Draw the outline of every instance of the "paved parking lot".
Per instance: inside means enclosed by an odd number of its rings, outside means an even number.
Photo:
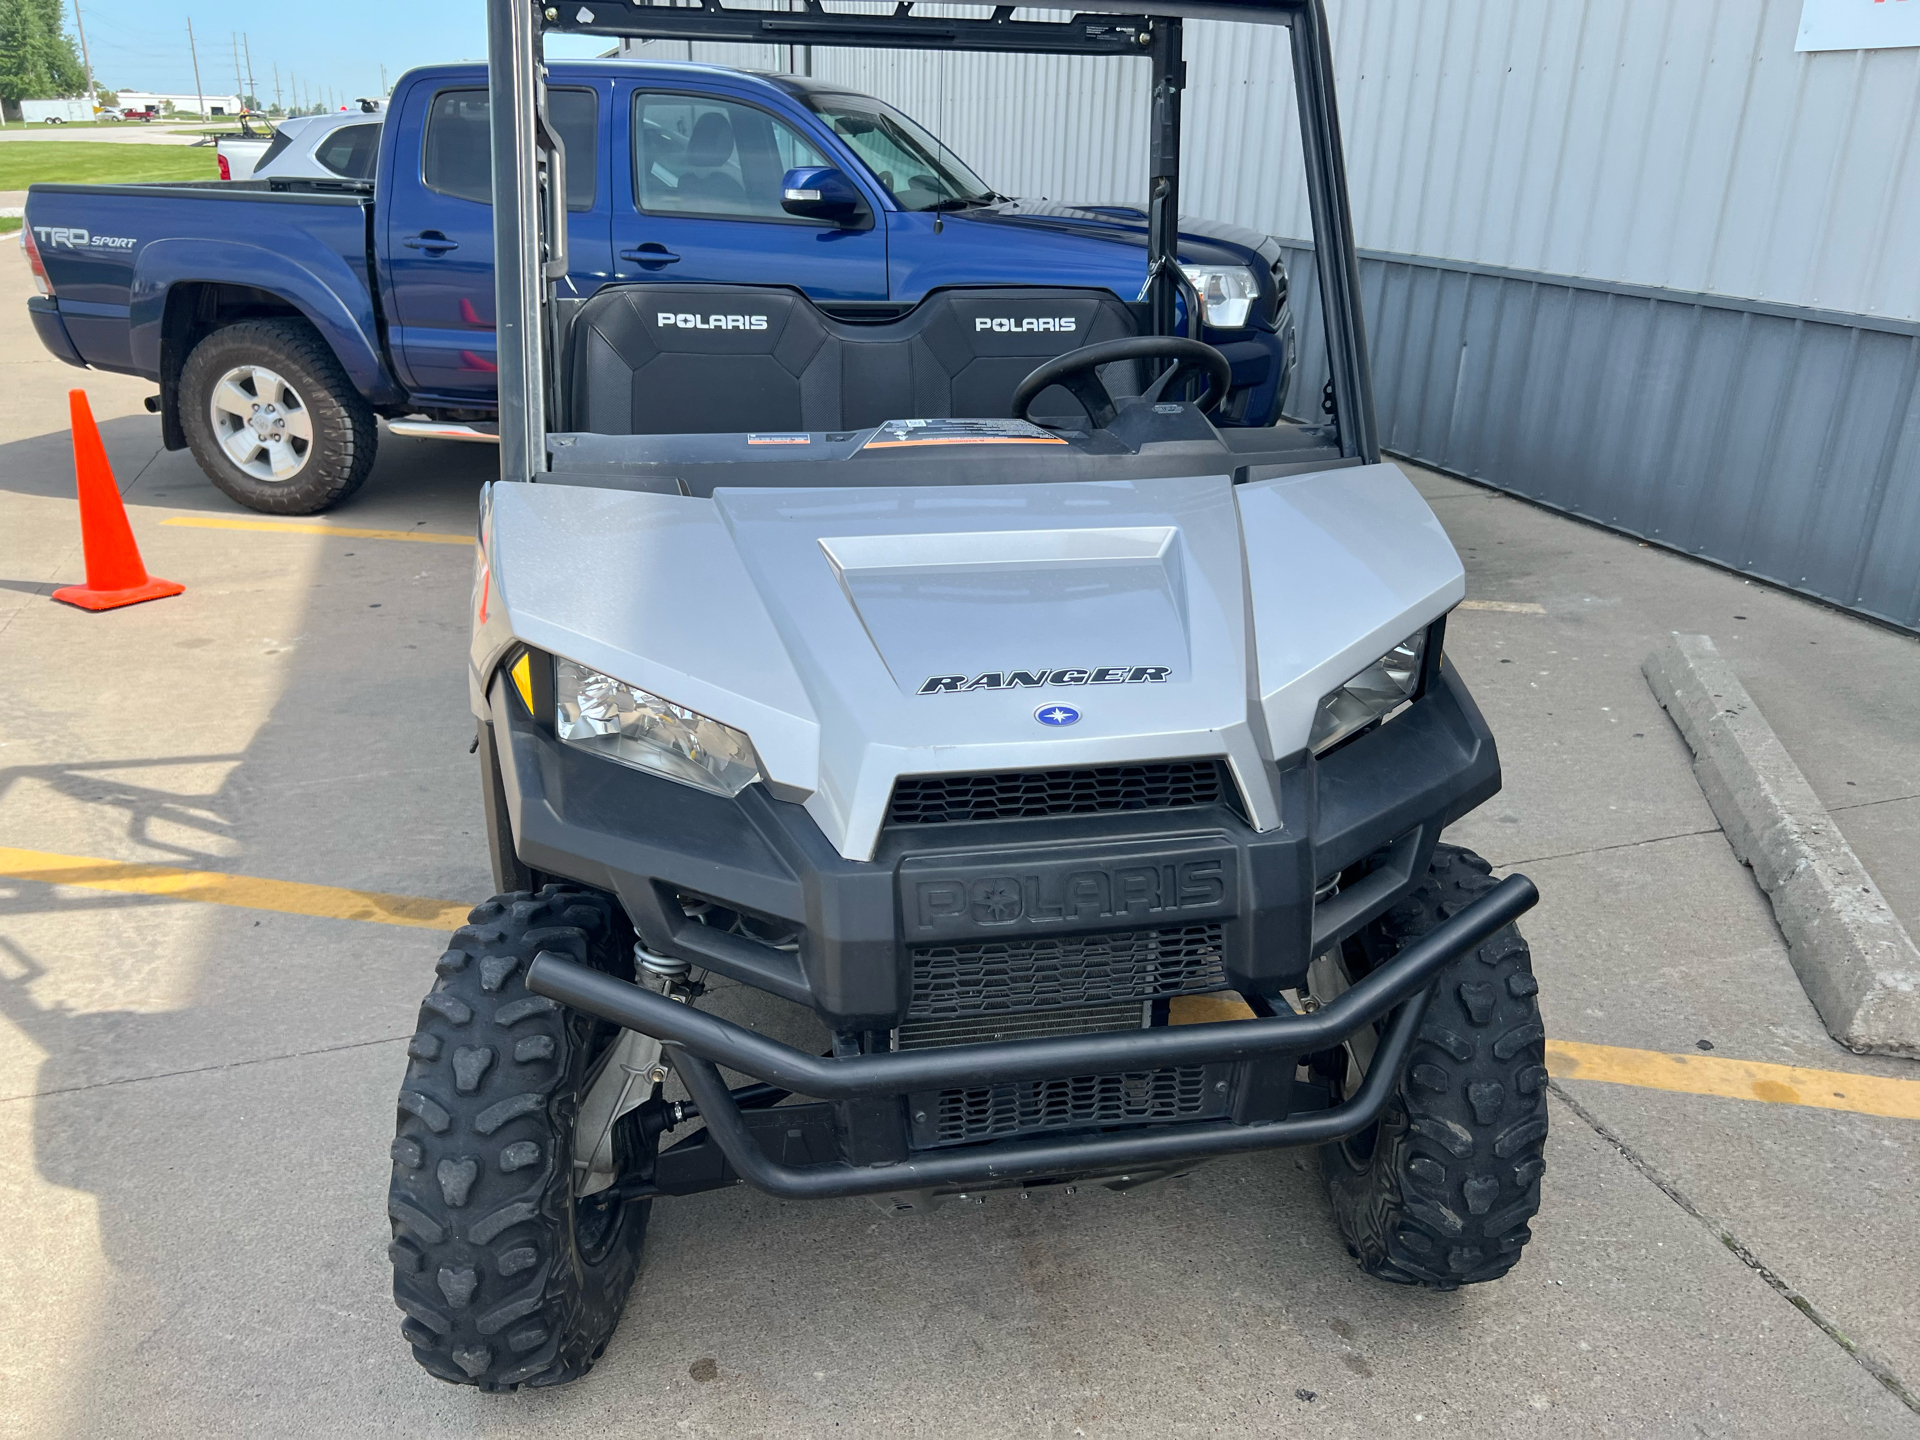
[[[1851,1056],[1829,1041],[1796,982],[1764,898],[1732,856],[1637,665],[1666,630],[1707,631],[1725,649],[1910,928],[1920,929],[1920,645],[1904,637],[1442,476],[1419,477],[1468,562],[1469,596],[1448,645],[1501,739],[1508,787],[1451,836],[1534,878],[1545,899],[1526,923],[1557,1058],[1544,1208],[1526,1258],[1506,1281],[1449,1296],[1402,1290],[1362,1278],[1340,1249],[1308,1154],[1278,1153],[1219,1162],[1162,1187],[960,1207],[903,1222],[857,1200],[805,1206],[735,1189],[656,1207],[647,1268],[614,1345],[588,1380],[560,1392],[493,1398],[433,1382],[411,1363],[388,1294],[384,1187],[401,1053],[439,948],[433,914],[341,891],[469,903],[489,892],[462,666],[471,551],[473,505],[490,451],[389,438],[362,496],[312,529],[255,525],[159,441],[142,382],[69,370],[44,356],[24,320],[25,267],[13,243],[0,247],[0,841],[0,1011],[0,1434],[33,1435],[688,1433],[698,1435],[1897,1435],[1920,1429],[1909,1395],[1920,1388],[1920,1125],[1846,1093],[1853,1076],[1920,1082],[1920,1065]],[[87,387],[151,571],[187,584],[185,596],[96,617],[44,598],[81,575],[63,392]],[[1623,1077],[1634,1051],[1835,1071],[1774,1102],[1570,1077],[1576,1053]],[[137,864],[328,887],[312,891],[168,877]],[[1696,1088],[1741,1089],[1708,1067]]]

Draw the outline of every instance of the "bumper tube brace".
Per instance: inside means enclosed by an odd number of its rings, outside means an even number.
[[[1525,876],[1512,875],[1315,1012],[1258,1019],[837,1058],[819,1058],[545,951],[536,956],[526,975],[527,989],[675,1047],[675,1065],[733,1170],[755,1187],[784,1198],[830,1198],[934,1187],[986,1184],[1195,1160],[1254,1149],[1325,1143],[1358,1131],[1378,1117],[1400,1076],[1436,974],[1536,904],[1539,892]],[[1115,1073],[1324,1050],[1399,1007],[1360,1089],[1350,1100],[1330,1110],[1254,1124],[1219,1122],[1162,1124],[1125,1132],[999,1142],[877,1166],[781,1164],[765,1154],[741,1118],[717,1064],[817,1099],[842,1099],[999,1084],[1064,1075]]]

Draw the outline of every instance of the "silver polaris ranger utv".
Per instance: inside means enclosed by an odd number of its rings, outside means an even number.
[[[636,1277],[651,1203],[743,1182],[783,1198],[873,1197],[893,1208],[1071,1182],[1131,1187],[1237,1151],[1318,1146],[1335,1223],[1360,1267],[1381,1279],[1442,1289],[1501,1277],[1518,1259],[1539,1201],[1547,1073],[1528,950],[1511,925],[1537,892],[1438,837],[1500,786],[1495,743],[1442,648],[1446,616],[1463,595],[1463,566],[1427,504],[1378,454],[1321,0],[1096,0],[1069,20],[853,13],[601,0],[489,0],[503,475],[483,499],[471,650],[472,696],[497,885],[437,961],[400,1095],[389,1204],[401,1331],[433,1375],[495,1391],[573,1380],[603,1353]],[[611,283],[590,296],[565,291],[565,155],[545,108],[541,32],[1128,56],[1152,65],[1149,271],[1140,298],[1100,290],[954,289],[861,311],[781,287]],[[1328,371],[1324,423],[1217,430],[1207,416],[1233,377],[1178,266],[1177,180],[1183,15],[1289,26],[1318,288]],[[832,158],[780,176],[785,210],[829,244],[838,226],[889,224],[883,197],[854,195]],[[747,166],[740,126],[704,140],[713,173]],[[1254,302],[1278,316],[1278,266]]]

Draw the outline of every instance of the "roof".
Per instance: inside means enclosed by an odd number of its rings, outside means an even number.
[[[753,8],[709,0],[691,6],[666,0],[571,0],[546,11],[545,30],[617,37],[828,46],[1070,54],[1145,55],[1157,19],[1186,18],[1289,24],[1296,15],[1318,14],[1319,0],[1079,0],[1079,9],[1066,19],[1017,18],[1014,5],[968,4],[966,14],[916,15],[915,0],[902,0],[892,12],[876,14],[826,10],[820,0],[805,0],[802,10]],[[1026,9],[1025,15],[1060,15],[1061,11]]]

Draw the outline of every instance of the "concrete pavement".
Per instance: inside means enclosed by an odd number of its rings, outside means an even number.
[[[383,1203],[393,1092],[438,943],[416,930],[0,880],[0,1387],[0,1435],[549,1434],[657,1429],[700,1435],[1903,1435],[1920,1421],[1833,1333],[1864,1349],[1911,1391],[1920,1385],[1915,1122],[1579,1081],[1556,1080],[1544,1206],[1528,1256],[1505,1282],[1443,1297],[1371,1283],[1342,1254],[1307,1155],[1246,1156],[1125,1196],[1099,1191],[887,1219],[862,1201],[802,1206],[735,1189],[656,1207],[646,1272],[612,1348],[588,1380],[562,1391],[493,1398],[435,1383],[412,1365],[388,1294]],[[162,454],[141,381],[69,370],[42,355],[21,313],[28,282],[16,247],[0,252],[0,844],[419,895],[482,898],[488,890],[461,664],[470,555],[461,547],[162,526],[169,515],[239,515],[182,454]],[[1850,1056],[1829,1042],[1796,984],[1764,900],[1728,850],[1636,666],[1668,629],[1714,633],[1818,787],[1862,790],[1876,812],[1920,795],[1899,721],[1913,712],[1914,641],[1443,477],[1419,477],[1467,558],[1471,597],[1540,605],[1545,613],[1461,610],[1448,645],[1501,739],[1508,787],[1452,836],[1538,881],[1545,898],[1527,925],[1553,1037],[1917,1079],[1920,1067]],[[88,388],[151,570],[189,585],[185,596],[96,617],[43,598],[80,572],[63,393]],[[334,522],[367,529],[466,531],[489,452],[385,437],[375,476]],[[805,1021],[736,988],[714,1008],[792,1032]],[[1848,829],[1891,897],[1897,882]]]

